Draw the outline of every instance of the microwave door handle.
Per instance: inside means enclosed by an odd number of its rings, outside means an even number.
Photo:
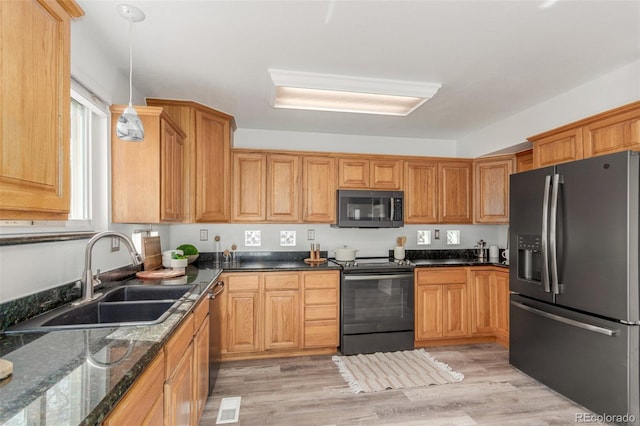
[[[395,216],[394,211],[394,206],[395,204],[394,199],[392,196],[390,199],[391,206],[390,207],[390,220],[393,221]]]
[[[551,292],[550,280],[549,265],[548,238],[549,201],[551,181],[551,176],[547,175],[545,178],[543,205],[542,214],[542,227],[541,246],[543,261],[542,281],[543,283],[544,291],[548,293]]]

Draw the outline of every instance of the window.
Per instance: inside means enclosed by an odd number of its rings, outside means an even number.
[[[70,149],[71,177],[71,202],[69,220],[91,220],[91,172],[90,154],[91,130],[91,113],[89,109],[72,97],[71,102],[71,129],[70,134],[71,138]]]

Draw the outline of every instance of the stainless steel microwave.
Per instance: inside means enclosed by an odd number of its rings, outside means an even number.
[[[402,191],[357,190],[337,190],[337,220],[336,227],[369,228],[394,228],[404,226],[403,215],[404,199]]]

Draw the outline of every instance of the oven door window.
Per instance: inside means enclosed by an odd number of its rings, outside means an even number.
[[[354,275],[343,275],[341,315],[343,334],[359,334],[377,332],[402,331],[411,331],[414,327],[414,305],[413,274],[365,275]]]

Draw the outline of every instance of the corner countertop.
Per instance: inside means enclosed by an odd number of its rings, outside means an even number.
[[[416,259],[410,260],[418,267],[441,267],[464,266],[494,266],[504,268],[508,270],[509,266],[507,263],[496,260],[483,260],[463,258],[453,258],[449,259]]]
[[[30,418],[37,418],[40,425],[99,425],[141,373],[154,358],[180,323],[193,308],[198,301],[205,297],[210,287],[221,273],[220,269],[198,268],[190,265],[183,280],[153,281],[154,285],[195,284],[194,290],[165,321],[157,325],[81,330],[57,331],[46,333],[0,334],[0,357],[13,363],[13,375],[0,382],[0,424],[28,424]],[[139,280],[134,278],[126,284],[150,284],[149,280]]]

